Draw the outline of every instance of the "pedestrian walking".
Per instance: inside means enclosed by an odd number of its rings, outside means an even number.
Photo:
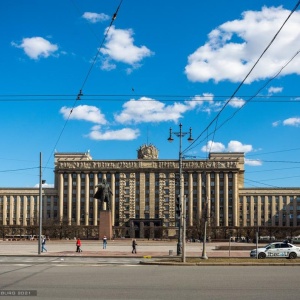
[[[47,252],[47,250],[45,246],[46,244],[46,239],[44,236],[42,239],[42,244],[41,242],[42,247],[41,252]]]
[[[137,244],[135,239],[133,239],[132,244],[132,253],[136,253],[134,254],[138,253],[136,252],[136,248]]]
[[[82,252],[81,245],[82,245],[81,242],[80,238],[77,238],[76,243],[77,249],[76,247],[76,252]]]
[[[104,234],[103,241],[103,249],[106,249],[107,243],[107,238]]]

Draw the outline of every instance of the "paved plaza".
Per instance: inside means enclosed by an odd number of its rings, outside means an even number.
[[[142,257],[146,256],[157,257],[165,257],[176,256],[177,241],[145,240],[137,240],[137,254],[132,254],[131,239],[122,239],[118,240],[108,240],[106,249],[103,249],[102,240],[82,240],[82,253],[76,253],[76,240],[53,240],[47,241],[46,246],[47,251],[39,254],[45,256],[80,256],[103,257]],[[11,255],[20,256],[33,256],[38,255],[38,240],[31,241],[27,240],[19,241],[8,241],[0,240],[0,255],[5,256]],[[243,250],[245,244],[242,243],[231,243],[230,250],[217,250],[221,246],[229,246],[229,242],[212,242],[210,243],[206,243],[206,252],[209,257],[249,257],[249,250]],[[202,255],[203,243],[191,243],[189,241],[186,245],[186,257],[198,257]],[[256,244],[246,244],[248,246],[255,248]],[[241,250],[231,250],[238,246]]]

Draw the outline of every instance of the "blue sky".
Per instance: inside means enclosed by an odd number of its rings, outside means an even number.
[[[170,126],[176,133],[181,122],[185,132],[192,126],[195,142],[189,146],[185,136],[182,141],[185,155],[203,159],[207,158],[209,152],[245,152],[246,162],[245,187],[300,187],[300,142],[299,138],[300,124],[299,102],[300,46],[300,10],[296,10],[284,24],[298,1],[256,0],[209,1],[187,0],[154,0],[150,1],[116,0],[1,0],[0,4],[1,16],[1,81],[0,104],[1,111],[0,187],[33,187],[39,182],[39,153],[43,156],[43,177],[49,187],[54,184],[54,152],[89,152],[94,159],[136,159],[139,146],[148,143],[154,144],[159,150],[159,159],[178,159],[179,143],[178,138],[171,144],[167,141]],[[111,19],[121,2],[116,19]]]

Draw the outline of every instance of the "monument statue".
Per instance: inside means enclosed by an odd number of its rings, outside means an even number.
[[[95,199],[99,199],[101,203],[101,207],[103,208],[103,203],[106,202],[107,204],[107,210],[109,210],[111,209],[111,205],[110,196],[113,195],[110,188],[108,182],[107,184],[106,179],[103,179],[101,183],[97,185],[98,189],[94,196]]]

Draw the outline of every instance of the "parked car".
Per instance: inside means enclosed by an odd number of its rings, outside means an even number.
[[[290,243],[284,242],[275,242],[269,244],[264,247],[262,247],[258,248],[258,252],[256,252],[256,249],[251,250],[250,253],[250,257],[255,257],[256,259],[256,255],[259,259],[270,258],[281,258],[286,257],[284,258],[294,259],[298,257],[300,257],[300,247],[298,247]]]

